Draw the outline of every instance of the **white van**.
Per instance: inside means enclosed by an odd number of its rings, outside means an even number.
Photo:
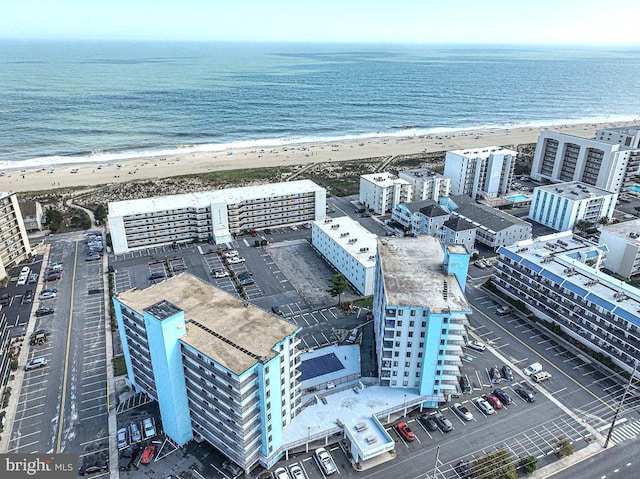
[[[532,364],[523,370],[523,372],[526,376],[530,376],[533,374],[538,373],[542,371],[542,365],[537,362]]]
[[[546,371],[542,371],[531,375],[532,379],[537,383],[543,382],[543,381],[551,379],[552,375]]]

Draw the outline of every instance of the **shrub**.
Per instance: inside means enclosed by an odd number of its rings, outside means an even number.
[[[560,457],[564,457],[573,454],[574,450],[573,446],[570,441],[566,438],[556,438],[556,454]]]
[[[528,456],[520,459],[518,465],[519,468],[523,471],[528,474],[533,473],[537,468],[537,458],[533,456]]]

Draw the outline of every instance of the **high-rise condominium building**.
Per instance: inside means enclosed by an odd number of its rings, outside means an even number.
[[[11,192],[0,192],[0,279],[7,277],[6,269],[10,268],[31,257],[31,249],[18,201],[15,193]]]
[[[360,178],[359,201],[364,207],[370,209],[377,214],[383,214],[390,213],[396,204],[409,202],[411,197],[411,184],[407,181],[387,172],[362,175]]]
[[[440,198],[449,196],[451,185],[451,180],[440,174],[424,168],[418,168],[399,172],[399,178],[408,181],[412,187],[412,192],[410,202],[416,202],[429,199],[438,202]]]

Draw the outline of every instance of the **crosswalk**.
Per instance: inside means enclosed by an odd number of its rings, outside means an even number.
[[[636,439],[640,434],[640,420],[635,420],[637,421],[630,422],[620,426],[615,427],[611,437],[614,443],[618,443],[622,442],[626,440]]]

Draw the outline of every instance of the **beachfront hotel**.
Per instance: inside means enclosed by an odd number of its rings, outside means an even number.
[[[118,254],[146,247],[184,242],[200,241],[231,242],[234,234],[253,229],[258,230],[273,227],[291,225],[324,219],[326,212],[326,190],[309,180],[296,181],[244,187],[109,203],[109,226],[114,253]]]
[[[377,214],[383,215],[391,212],[394,206],[400,203],[405,203],[410,201],[411,197],[411,184],[407,181],[387,172],[382,172],[373,174],[361,175],[360,179],[359,198],[359,202],[366,208],[371,210]]]
[[[512,182],[514,167],[516,162],[517,152],[496,146],[464,150],[447,151],[445,159],[444,176],[451,179],[450,195],[467,195],[474,199],[494,198],[508,193]]]
[[[367,230],[356,221],[347,216],[335,218],[330,218],[312,223],[311,242],[314,249],[334,268],[345,276],[352,286],[363,296],[369,296],[373,294],[377,245],[377,236]]]
[[[628,279],[639,274],[640,274],[640,219],[628,221],[607,225],[600,228],[600,232],[599,243],[607,246],[608,252],[604,262],[604,267],[610,271]]]
[[[412,193],[409,201],[416,202],[429,199],[438,202],[441,197],[447,197],[450,193],[451,183],[450,179],[436,172],[423,168],[416,168],[399,172],[399,178],[405,180],[411,184],[411,189]]]
[[[31,249],[17,197],[15,193],[11,192],[0,192],[0,280],[7,277],[7,269],[31,258]]]
[[[296,336],[298,327],[217,288],[187,273],[183,273],[143,290],[134,289],[120,293],[113,300],[129,381],[136,392],[143,391],[158,402],[164,431],[180,447],[193,438],[204,439],[223,454],[238,464],[247,472],[259,464],[269,468],[280,458],[284,440],[283,429],[301,409],[299,340]]]
[[[619,194],[625,188],[634,184],[640,168],[640,134],[637,127],[625,127],[623,128],[610,128],[597,130],[595,139],[589,139],[563,133],[546,131],[539,134],[532,166],[531,177],[535,180],[545,180],[553,182],[568,182],[577,181]]]
[[[395,388],[415,389],[424,398],[424,407],[435,407],[456,392],[468,322],[467,315],[473,313],[463,294],[468,270],[469,254],[462,245],[447,245],[444,250],[437,238],[430,236],[422,236],[417,238],[387,238],[378,240],[378,256],[376,271],[373,311],[380,385]]]
[[[577,222],[582,221],[594,226],[603,218],[613,218],[617,198],[617,194],[593,186],[578,182],[568,182],[566,183],[558,183],[534,188],[528,216],[531,220],[549,227],[557,231],[563,231],[572,230]]]
[[[498,249],[498,259],[491,281],[499,290],[513,299],[522,302],[537,318],[560,327],[564,333],[593,351],[611,359],[614,364],[630,373],[634,368],[634,362],[640,359],[640,290],[600,271],[610,249],[605,245],[592,243],[567,231],[517,243]]]

